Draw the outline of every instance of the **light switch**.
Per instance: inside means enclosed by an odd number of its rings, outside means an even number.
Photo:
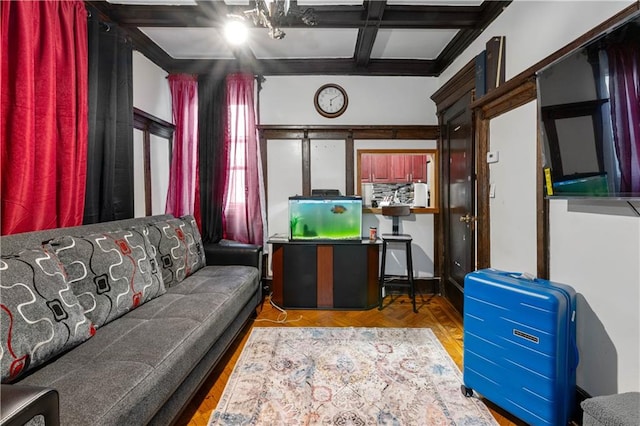
[[[487,163],[492,164],[490,163],[495,163],[499,161],[499,152],[497,151],[489,151],[491,152],[487,152]]]
[[[495,198],[495,183],[491,183],[490,186],[489,197],[491,198]]]

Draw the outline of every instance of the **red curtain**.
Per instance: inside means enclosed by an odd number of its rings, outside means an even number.
[[[227,109],[224,140],[228,164],[227,177],[223,207],[223,228],[224,238],[242,242],[263,245],[263,220],[261,200],[261,193],[258,142],[256,131],[256,123],[254,95],[254,75],[245,73],[229,75],[226,80],[226,103]]]
[[[198,87],[197,76],[183,74],[169,75],[169,81],[172,98],[173,121],[176,126],[173,142],[172,157],[166,207],[166,213],[179,217],[188,214],[194,214],[200,227],[199,197],[197,197],[198,187]]]
[[[1,70],[1,156],[0,185],[2,235],[35,230],[78,225],[82,223],[85,192],[87,129],[87,15],[83,1],[1,1],[1,13],[0,46],[2,59]]]

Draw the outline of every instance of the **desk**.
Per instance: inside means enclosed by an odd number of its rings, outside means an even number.
[[[285,308],[326,309],[370,309],[378,305],[378,277],[380,240],[371,242],[367,239],[346,242],[342,241],[333,243],[329,241],[315,242],[284,241],[280,239],[269,239],[273,249],[272,258],[272,299],[274,303]]]

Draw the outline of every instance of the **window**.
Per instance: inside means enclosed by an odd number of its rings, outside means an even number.
[[[229,173],[229,178],[226,196],[225,210],[242,208],[246,204],[247,194],[246,180],[247,158],[247,139],[246,135],[247,123],[244,105],[234,105],[229,109],[230,119],[230,127],[229,131],[231,144],[230,144],[228,157],[229,165],[228,169]]]

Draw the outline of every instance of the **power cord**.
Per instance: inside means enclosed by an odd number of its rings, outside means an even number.
[[[274,323],[283,324],[295,322],[302,320],[302,315],[299,316],[299,318],[292,320],[287,320],[288,314],[285,310],[274,303],[272,299],[272,292],[267,296],[269,300],[270,305],[274,307],[276,310],[280,311],[276,320],[268,319],[254,319],[254,322],[270,322]]]

